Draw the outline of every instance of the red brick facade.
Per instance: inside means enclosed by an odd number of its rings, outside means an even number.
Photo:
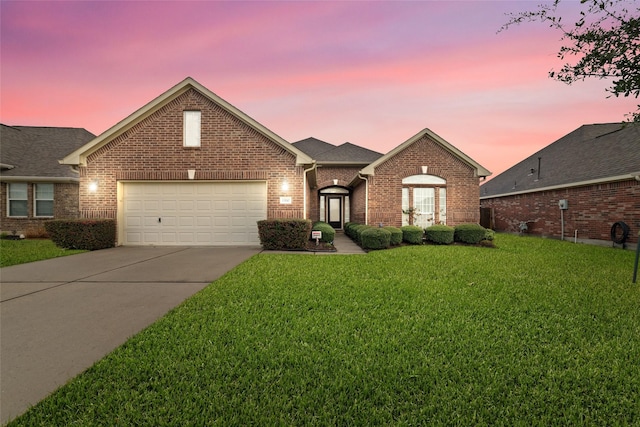
[[[34,183],[28,183],[28,197],[27,201],[28,211],[28,217],[8,217],[8,204],[7,193],[8,183],[2,182],[0,188],[0,228],[1,232],[23,234],[30,236],[41,236],[44,232],[44,222],[53,218],[47,217],[40,218],[34,216]],[[78,210],[79,197],[78,184],[70,183],[54,183],[54,219],[71,219],[78,218],[79,213]]]
[[[479,173],[490,173],[426,129],[380,160],[384,163],[361,164],[355,159],[348,160],[348,165],[330,163],[313,165],[313,159],[254,121],[192,80],[188,78],[80,150],[66,157],[65,164],[78,165],[80,173],[79,200],[79,215],[85,218],[113,218],[121,221],[124,183],[144,181],[188,181],[188,170],[195,170],[195,181],[258,181],[266,183],[267,203],[266,218],[309,218],[316,222],[322,217],[320,203],[323,189],[330,222],[339,226],[346,221],[402,226],[402,181],[405,177],[421,174],[422,166],[427,166],[430,174],[445,180],[447,205],[447,223],[452,225],[479,221]],[[184,147],[184,111],[200,111],[200,146]],[[357,178],[367,168],[367,180]],[[90,183],[97,183],[97,189],[89,190]],[[290,198],[291,203],[285,203],[283,197]],[[288,190],[282,189],[286,181]]]
[[[222,108],[197,91],[192,89],[173,100],[89,156],[86,167],[81,167],[80,202],[80,212],[83,217],[117,218],[117,183],[121,181],[170,180],[188,180],[188,169],[196,169],[195,179],[216,181],[233,180],[267,181],[267,214],[269,218],[303,218],[303,167],[297,166],[295,156]],[[186,109],[201,111],[201,147],[183,147],[183,113]],[[98,180],[98,190],[92,193],[88,189],[89,183]],[[280,196],[292,197],[292,203],[285,205],[280,204]],[[283,193],[282,184],[286,181],[290,188]]]
[[[402,225],[402,179],[414,175],[422,174],[422,166],[428,166],[428,174],[446,179],[447,199],[447,214],[446,223],[450,225],[479,222],[479,179],[475,174],[474,168],[468,165],[439,144],[424,136],[375,168],[375,175],[369,177],[369,211],[368,220],[369,224],[384,224],[398,227]],[[409,183],[404,187],[412,187]]]
[[[546,191],[533,192],[525,194],[481,199],[482,208],[493,208],[495,225],[497,231],[518,232],[520,223],[527,222],[527,233],[551,237],[561,238],[561,213],[557,202],[563,199],[568,201],[568,209],[564,211],[564,227],[565,239],[573,239],[576,229],[578,239],[592,239],[610,241],[610,231],[613,224],[619,221],[625,222],[630,228],[629,242],[637,243],[637,238],[640,227],[640,182],[632,179],[625,181]]]

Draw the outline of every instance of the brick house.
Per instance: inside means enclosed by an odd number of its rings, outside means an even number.
[[[349,143],[337,146],[311,138],[292,145],[191,78],[187,78],[63,159],[63,163],[78,168],[80,177],[80,216],[90,218],[116,218],[118,243],[130,245],[237,245],[258,243],[256,220],[267,218],[307,218],[329,222],[339,229],[348,221],[402,226],[402,208],[415,203],[434,212],[431,221],[462,222],[479,222],[479,178],[489,175],[488,171],[430,131],[424,130],[384,156]]]
[[[347,143],[337,146],[311,138],[293,144],[317,160],[317,186],[311,189],[310,219],[329,222],[335,229],[341,229],[345,222],[351,221],[376,225],[402,226],[411,223],[424,227],[438,223],[445,223],[450,225],[479,222],[478,199],[479,178],[489,176],[490,172],[430,130],[425,129],[384,155]],[[410,207],[417,213],[414,218],[409,218]]]
[[[628,242],[636,242],[640,223],[640,125],[629,123],[584,125],[534,154],[481,186],[481,208],[487,214],[482,223],[501,231],[519,232],[521,224],[526,224],[526,233],[560,238],[610,241],[611,228],[616,222],[623,221],[630,229]],[[563,203],[562,210],[559,204],[562,199]]]
[[[31,235],[42,235],[44,221],[56,218],[77,218],[79,214],[79,174],[68,166],[59,164],[58,160],[86,143],[96,136],[84,129],[71,128],[14,126],[0,125],[0,196],[3,201],[0,205],[0,228],[1,232]]]

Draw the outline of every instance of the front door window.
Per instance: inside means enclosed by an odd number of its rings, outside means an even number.
[[[335,229],[342,229],[342,196],[333,197],[331,196],[327,198],[328,204],[327,211],[328,223]]]

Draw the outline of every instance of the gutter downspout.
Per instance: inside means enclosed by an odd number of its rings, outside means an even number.
[[[303,175],[303,218],[307,220],[307,181],[306,177],[307,173],[317,168],[317,164],[315,161],[312,166],[309,168],[304,170]]]
[[[358,177],[363,180],[365,181],[365,225],[368,225],[368,198],[369,200],[368,193],[368,178],[364,177],[358,171]]]

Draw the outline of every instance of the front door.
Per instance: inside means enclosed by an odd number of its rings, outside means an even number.
[[[335,229],[342,229],[342,202],[343,198],[340,196],[328,196],[327,199],[327,223]]]

